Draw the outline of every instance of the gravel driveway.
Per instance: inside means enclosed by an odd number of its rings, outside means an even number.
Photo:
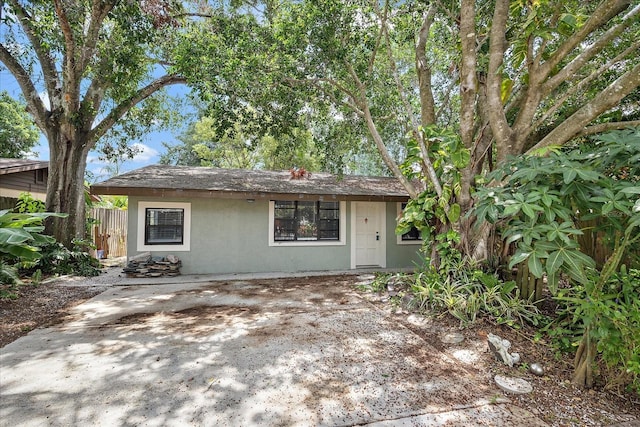
[[[354,289],[356,275],[309,280],[299,278],[113,287],[76,308],[73,316],[60,325],[34,331],[3,348],[0,357],[0,424],[9,426],[136,425],[162,426],[267,425],[446,425],[545,425],[526,412],[508,404],[495,404],[500,393],[492,384],[480,380],[455,361],[362,299]]]

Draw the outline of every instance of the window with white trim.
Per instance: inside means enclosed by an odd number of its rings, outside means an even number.
[[[184,208],[145,208],[145,237],[144,241],[145,245],[182,245],[184,233]]]
[[[412,227],[410,231],[404,234],[397,236],[397,244],[422,244],[422,239],[420,231],[416,227]],[[398,217],[400,217],[403,211],[407,204],[406,201],[402,203],[398,203]]]
[[[190,250],[191,203],[163,202],[138,202],[138,222],[137,251],[186,251]]]
[[[344,245],[346,238],[346,206],[345,202],[331,201],[291,201],[279,200],[270,202],[269,237],[270,245]]]

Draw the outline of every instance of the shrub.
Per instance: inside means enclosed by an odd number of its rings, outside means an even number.
[[[623,267],[609,278],[601,290],[595,289],[592,284],[597,283],[596,276],[597,272],[593,270],[588,273],[592,279],[586,286],[577,285],[567,289],[561,289],[555,299],[558,303],[559,318],[548,328],[557,347],[565,351],[574,350],[580,343],[586,329],[591,328],[591,338],[597,342],[596,349],[598,356],[596,360],[604,367],[602,377],[606,383],[607,388],[625,387],[632,388],[640,394],[640,298],[640,270]]]

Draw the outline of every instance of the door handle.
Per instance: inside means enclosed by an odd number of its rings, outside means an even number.
[[[376,241],[379,241],[380,239],[379,232],[376,232]]]

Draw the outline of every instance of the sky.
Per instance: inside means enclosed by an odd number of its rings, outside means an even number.
[[[133,159],[125,161],[120,165],[119,172],[121,173],[160,162],[160,155],[167,151],[161,142],[166,142],[172,145],[179,143],[177,137],[180,133],[179,129],[171,131],[159,131],[149,133],[142,137],[141,141],[131,144],[137,147],[139,152]],[[107,168],[108,164],[98,160],[98,153],[92,152],[88,155],[87,165],[87,169],[93,177],[91,183],[98,182],[107,179],[111,174]],[[10,72],[0,65],[0,90],[5,90],[13,97],[22,101],[24,100],[20,89],[16,81]],[[49,160],[49,152],[48,143],[45,137],[41,134],[40,141],[34,149],[38,156],[29,156],[29,158],[41,160]],[[188,92],[188,88],[181,85],[168,87],[168,93],[173,96],[185,96]]]

